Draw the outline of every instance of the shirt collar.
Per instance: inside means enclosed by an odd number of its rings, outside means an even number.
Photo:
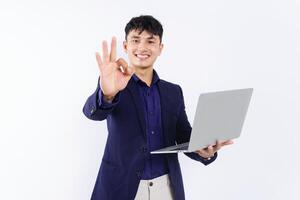
[[[153,75],[151,85],[153,85],[157,83],[160,79],[156,71],[153,69]],[[139,82],[145,83],[135,74],[133,74],[133,77],[134,81],[138,83]]]

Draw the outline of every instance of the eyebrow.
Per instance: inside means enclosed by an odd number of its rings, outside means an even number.
[[[138,36],[133,36],[130,38],[136,39],[140,39],[142,37]],[[147,39],[152,39],[156,40],[156,39],[153,35],[146,38]]]

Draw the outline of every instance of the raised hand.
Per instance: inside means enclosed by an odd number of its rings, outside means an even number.
[[[117,59],[116,61],[116,39],[117,38],[113,37],[111,43],[111,50],[109,54],[108,49],[107,41],[104,40],[102,43],[102,58],[98,52],[96,52],[96,58],[100,72],[100,86],[103,93],[106,99],[106,100],[111,101],[117,93],[125,88],[132,75],[134,74],[134,69],[128,66],[127,62],[122,58]]]

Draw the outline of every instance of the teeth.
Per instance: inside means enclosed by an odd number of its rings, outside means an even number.
[[[139,58],[148,58],[150,56],[146,55],[137,54],[136,56]]]

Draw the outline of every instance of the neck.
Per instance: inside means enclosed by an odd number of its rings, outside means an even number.
[[[153,73],[153,67],[149,67],[145,68],[135,67],[135,73],[139,78],[140,79],[144,82],[150,87],[152,81]]]

